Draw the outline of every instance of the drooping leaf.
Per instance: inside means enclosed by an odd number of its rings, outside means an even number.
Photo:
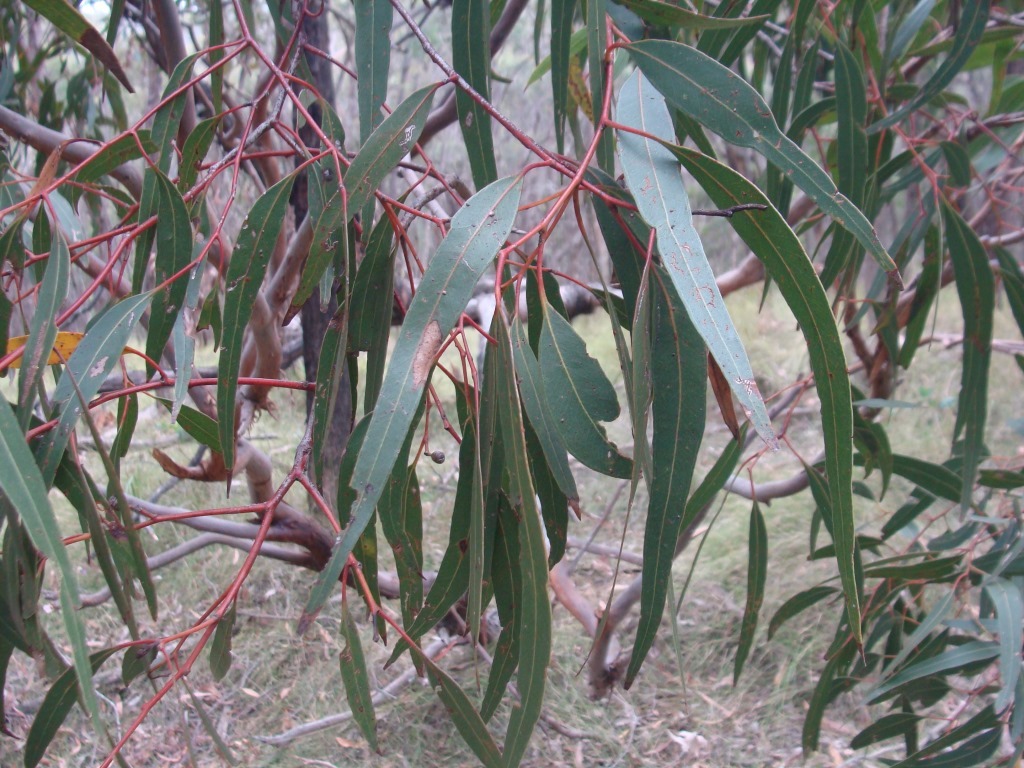
[[[143,150],[148,153],[156,151],[156,145],[152,142],[150,130],[139,129],[135,136],[128,134],[119,137],[101,147],[83,163],[78,166],[77,180],[84,184],[92,183],[98,180],[101,176],[115,172],[122,165],[140,157]]]
[[[346,225],[350,217],[344,196],[339,192],[330,197],[313,227],[312,241],[307,259],[296,291],[291,303],[293,311],[297,312],[311,295],[320,282],[327,269],[334,263],[338,249],[342,250],[342,263],[348,263],[346,255],[348,239]]]
[[[769,641],[785,622],[824,599],[839,592],[836,588],[825,586],[817,586],[801,592],[788,599],[776,612],[770,621],[767,633]]]
[[[394,303],[394,261],[396,253],[392,225],[388,217],[383,217],[372,229],[366,248],[366,254],[352,281],[350,299],[350,334],[349,345],[352,350],[368,350],[364,403],[364,409],[367,413],[374,409],[383,378],[387,353],[387,340],[390,333]]]
[[[126,649],[122,662],[122,681],[126,687],[137,677],[146,671],[156,658],[157,652],[157,645],[152,643],[131,646]]]
[[[927,676],[938,675],[947,675],[970,665],[996,658],[1000,652],[999,643],[971,641],[959,646],[954,646],[936,655],[911,664],[872,690],[868,699],[869,703],[877,701],[889,692],[901,686]]]
[[[1024,604],[1019,586],[1005,579],[994,579],[985,584],[985,589],[996,610],[1000,649],[999,663],[1001,687],[994,706],[995,712],[1001,712],[1013,701],[1017,680],[1021,673],[1021,648],[1024,643]],[[1015,706],[1020,706],[1022,702],[1015,702]]]
[[[670,152],[656,141],[620,130],[619,149],[628,186],[632,191],[641,214],[656,231],[658,247],[669,278],[697,330],[720,366],[758,433],[769,446],[776,446],[776,440],[745,351],[729,315],[699,237],[694,229],[689,201],[677,163]],[[621,123],[669,141],[673,140],[672,124],[664,101],[639,72],[621,88],[618,105],[618,118]]]
[[[382,120],[381,110],[386,100],[390,65],[391,43],[390,37],[393,20],[393,8],[387,0],[357,0],[354,4],[356,29],[354,54],[358,83],[357,96],[358,100],[361,140],[364,144]],[[356,205],[352,211],[360,209]]]
[[[150,169],[155,178],[156,202],[156,253],[154,279],[158,290],[154,290],[146,347],[146,355],[156,362],[160,361],[176,320],[182,310],[190,279],[183,272],[190,264],[193,248],[192,227],[188,211],[175,185],[160,170]],[[147,365],[147,373],[152,376],[151,366]],[[178,278],[165,285],[176,274]]]
[[[486,99],[490,98],[489,80],[491,55],[489,41],[490,13],[486,0],[453,0],[451,8],[452,66],[476,92]],[[491,129],[491,116],[476,100],[458,87],[455,96],[460,128],[469,158],[474,185],[479,189],[493,182],[498,176]]]
[[[520,565],[519,527],[510,504],[502,497],[499,502],[491,575],[498,615],[502,627],[493,649],[491,669],[480,708],[481,717],[486,721],[490,720],[497,709],[519,662],[521,634],[521,620],[519,602],[522,591],[522,577]]]
[[[621,478],[630,477],[632,465],[607,438],[600,422],[613,420],[619,415],[619,404],[613,388],[597,362],[589,355],[582,339],[562,316],[545,303],[538,359],[542,386],[550,412],[568,451],[585,465],[602,473]]]
[[[77,691],[76,678],[74,669],[68,669],[53,682],[41,704],[27,736],[24,749],[24,765],[28,768],[34,768],[43,758],[51,742],[77,700]],[[89,679],[109,657],[118,651],[112,648],[93,653],[89,658],[91,668]]]
[[[568,114],[571,46],[572,28],[577,0],[551,0],[550,21],[550,64],[553,99],[553,112],[557,151],[561,154],[565,152],[565,124]],[[586,39],[585,30],[583,30],[583,44]]]
[[[31,320],[30,331],[22,358],[18,384],[20,422],[23,428],[27,426],[35,398],[34,390],[40,379],[45,365],[49,364],[58,334],[56,321],[61,305],[67,296],[70,270],[70,254],[67,243],[59,227],[54,227],[51,234],[52,241],[45,271],[38,295],[38,300]],[[36,226],[41,226],[41,216]]]
[[[130,93],[134,91],[111,45],[85,18],[75,7],[64,0],[24,0],[25,4],[45,18],[95,56],[117,79]]]
[[[916,730],[917,723],[923,718],[913,713],[907,712],[897,712],[882,717],[861,731],[851,740],[850,745],[852,749],[861,749],[874,743],[893,738],[906,736],[907,732]]]
[[[191,188],[198,177],[200,164],[207,154],[219,127],[221,117],[217,116],[202,120],[198,123],[194,131],[190,133],[183,146],[179,170],[178,190],[183,194]],[[216,2],[211,2],[211,6],[216,6]]]
[[[427,667],[429,678],[436,693],[451,715],[452,720],[460,734],[477,757],[486,768],[504,768],[507,764],[477,711],[460,686],[416,646],[411,646],[410,651]]]
[[[761,25],[771,17],[767,15],[751,16],[736,18],[727,18],[703,15],[679,6],[657,0],[614,0],[618,4],[630,9],[647,22],[653,25],[678,27],[695,30],[730,30],[749,25]]]
[[[673,106],[689,115],[730,143],[754,149],[779,168],[825,212],[856,237],[898,287],[902,287],[902,278],[867,218],[838,191],[828,174],[780,131],[768,106],[752,87],[730,70],[696,50],[685,45],[668,41],[646,40],[627,47],[645,75]]]
[[[352,217],[373,199],[374,194],[381,183],[403,157],[412,150],[422,131],[438,86],[434,84],[421,89],[404,100],[369,136],[352,162],[345,176],[345,189],[348,196],[347,204],[348,216]]]
[[[670,287],[668,275],[659,267],[651,293],[655,303],[651,347],[651,380],[653,435],[651,444],[652,476],[649,481],[650,496],[644,539],[642,580],[645,586],[641,593],[638,629],[624,684],[627,688],[632,684],[657,634],[664,608],[677,539],[680,533],[693,474],[703,436],[706,412],[706,349],[686,310]]]
[[[834,529],[839,567],[855,637],[860,638],[859,599],[854,569],[855,542],[852,491],[852,390],[846,370],[846,359],[828,298],[798,238],[761,192],[741,175],[715,160],[683,148],[672,148],[673,153],[702,186],[717,206],[724,207],[745,203],[755,203],[767,206],[764,210],[733,216],[729,223],[761,260],[792,311],[805,338],[821,406],[829,496],[836,524]]]
[[[340,627],[345,646],[342,650],[339,659],[341,672],[348,703],[354,719],[373,752],[379,751],[376,730],[376,720],[365,659],[357,627],[347,604],[347,600],[343,600]]]
[[[304,612],[302,626],[308,623],[327,599],[356,541],[368,522],[407,435],[440,347],[468,302],[476,283],[507,237],[516,215],[521,187],[521,178],[511,177],[494,183],[471,198],[453,218],[449,232],[435,253],[411,302],[381,389],[380,402],[370,421],[364,448],[359,454],[352,483],[356,496],[349,523],[318,580]]]
[[[962,68],[981,39],[988,21],[990,8],[990,0],[980,0],[964,4],[956,28],[950,53],[929,79],[905,105],[869,127],[869,133],[875,133],[896,124],[912,111],[923,105],[941,92]]]
[[[229,670],[232,662],[231,648],[235,622],[237,601],[233,601],[230,607],[221,617],[216,626],[210,648],[209,659],[211,674],[215,681],[222,680]]]
[[[181,89],[185,82],[190,78],[193,66],[201,53],[195,53],[181,60],[172,72],[162,95],[162,102],[154,117],[151,136],[159,151],[158,169],[165,174],[169,172],[171,161],[174,155],[171,143],[177,131],[185,109],[187,90]],[[144,214],[140,211],[140,221]]]
[[[42,438],[39,450],[41,472],[46,485],[51,483],[75,425],[84,408],[83,401],[87,403],[96,395],[107,376],[117,363],[127,342],[150,302],[151,293],[129,297],[109,308],[96,320],[78,345],[68,362],[64,373],[53,394],[53,404],[59,423]]]
[[[734,664],[734,685],[737,683],[754,640],[767,577],[767,533],[763,516],[755,498],[752,507],[749,528],[747,590],[746,602],[741,627],[739,642]]]
[[[546,673],[551,653],[551,612],[547,589],[548,573],[543,531],[530,474],[520,405],[514,375],[513,354],[506,321],[499,310],[493,325],[498,354],[498,398],[502,405],[500,414],[505,457],[509,479],[508,498],[518,523],[519,562],[522,590],[517,606],[519,671],[517,677],[520,701],[509,716],[503,756],[506,766],[519,765],[540,715],[544,694]]]
[[[579,496],[568,462],[565,445],[543,388],[539,364],[526,338],[526,334],[521,322],[514,319],[511,330],[511,334],[520,394],[527,415],[541,446],[548,465],[561,491],[570,499],[578,500]]]
[[[225,467],[233,467],[235,450],[235,399],[245,331],[279,235],[295,175],[289,175],[269,189],[254,203],[243,224],[235,244],[225,277],[225,291],[221,348],[218,366],[217,407],[221,446]]]
[[[965,510],[969,507],[979,464],[982,459],[988,398],[988,384],[993,328],[995,285],[985,248],[972,228],[949,204],[944,202],[941,212],[946,229],[946,239],[962,309],[964,323],[963,344],[963,364],[956,422],[954,429],[954,442],[963,434],[963,458],[960,503]]]

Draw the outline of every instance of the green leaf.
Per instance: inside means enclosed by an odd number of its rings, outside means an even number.
[[[884,63],[887,71],[892,63],[900,59],[910,44],[917,35],[920,29],[929,16],[937,1],[938,0],[918,0],[915,6],[903,19],[889,40]]]
[[[763,603],[764,591],[767,575],[767,556],[768,542],[765,521],[755,498],[752,505],[749,527],[747,593],[745,608],[741,626],[740,637],[734,664],[734,685],[737,683],[754,640],[760,610]]]
[[[233,601],[228,609],[220,618],[216,626],[210,648],[209,659],[211,674],[215,681],[222,680],[231,667],[232,659],[231,649],[236,613],[237,601]]]
[[[309,253],[296,291],[291,303],[292,310],[297,312],[311,295],[328,268],[335,262],[337,249],[341,249],[342,263],[347,263],[348,238],[346,228],[346,224],[351,217],[345,204],[346,200],[342,192],[336,192],[328,201],[314,225]]]
[[[118,399],[117,426],[117,432],[110,448],[110,458],[115,464],[127,454],[135,429],[138,417],[138,396],[134,392],[124,397]]]
[[[990,0],[977,0],[963,5],[960,17],[956,25],[956,32],[952,42],[952,47],[948,56],[915,95],[911,100],[885,118],[876,122],[869,127],[868,132],[873,134],[897,124],[909,114],[943,91],[964,65],[981,39],[988,20],[990,8]]]
[[[579,495],[568,462],[565,445],[555,417],[550,407],[550,400],[545,393],[539,364],[530,347],[521,321],[517,319],[512,324],[511,333],[516,373],[519,383],[519,390],[525,411],[536,434],[549,468],[562,492],[570,499],[578,501]]]
[[[520,700],[509,716],[503,758],[506,766],[519,766],[540,715],[544,694],[546,672],[551,652],[551,609],[547,590],[548,574],[544,535],[530,474],[520,404],[515,382],[512,349],[505,318],[499,309],[494,324],[498,363],[497,397],[501,405],[500,414],[504,452],[509,480],[508,498],[518,525],[519,551],[522,591],[517,604],[516,618],[519,623],[519,669],[517,678]]]
[[[825,212],[857,238],[898,287],[902,287],[902,280],[894,262],[881,244],[869,220],[838,191],[828,174],[780,131],[767,104],[751,86],[727,68],[696,50],[682,44],[667,41],[647,40],[627,46],[641,70],[674,107],[684,112],[732,144],[754,149],[779,168]]]
[[[200,121],[194,130],[188,136],[182,148],[182,154],[179,169],[179,178],[177,187],[183,194],[193,187],[198,177],[200,164],[207,154],[219,127],[221,118],[219,115]],[[217,6],[216,0],[210,6]]]
[[[867,698],[868,703],[876,702],[887,693],[913,681],[926,677],[947,675],[968,666],[996,658],[1000,653],[999,643],[971,641],[962,645],[953,647],[937,655],[915,662],[873,689]]]
[[[348,607],[347,600],[343,599],[340,627],[345,646],[342,650],[339,658],[340,668],[348,702],[353,718],[374,752],[379,752],[376,730],[376,720],[365,659],[357,628]]]
[[[487,768],[505,768],[506,764],[479,714],[462,689],[438,666],[416,646],[411,646],[410,649],[414,657],[419,659],[427,668],[432,687],[448,711],[458,731],[481,763]]]
[[[400,590],[400,601],[404,626],[410,626],[421,609],[423,600],[422,523],[422,511],[420,499],[420,488],[415,467],[406,467],[404,460],[398,460],[386,488],[376,508],[381,529],[393,551]],[[403,449],[399,459],[408,454],[408,449]]]
[[[372,200],[376,190],[401,159],[412,150],[422,131],[438,86],[435,83],[416,92],[403,101],[369,136],[345,173],[345,189],[348,196],[347,205],[349,218],[353,216]]]
[[[509,682],[518,664],[521,638],[521,620],[519,603],[522,592],[522,574],[519,566],[520,562],[519,527],[510,504],[501,495],[493,548],[491,578],[498,615],[502,627],[492,652],[492,662],[486,690],[480,705],[480,714],[485,721],[489,721],[500,703]]]
[[[569,103],[569,88],[572,28],[577,0],[551,0],[550,23],[550,52],[554,123],[557,153],[563,154],[565,150],[565,122],[568,115]],[[586,30],[581,30],[584,43],[586,39]]]
[[[606,436],[600,421],[611,421],[617,417],[620,409],[614,389],[597,362],[588,353],[584,342],[563,317],[552,309],[550,303],[545,303],[543,310],[544,324],[541,332],[538,358],[542,387],[551,414],[568,451],[586,466],[613,477],[628,478],[632,471],[631,463]]]
[[[412,625],[407,627],[407,633],[412,637],[418,636],[435,625],[467,590],[468,582],[468,543],[472,497],[479,475],[476,464],[477,436],[475,420],[469,409],[467,398],[472,398],[472,391],[465,393],[459,387],[456,396],[462,430],[462,442],[459,449],[459,476],[453,504],[448,543],[434,581],[424,600],[423,608]],[[393,662],[405,647],[400,641],[389,663]]]
[[[700,14],[679,6],[657,0],[615,0],[616,3],[631,10],[651,25],[679,27],[694,30],[729,30],[750,25],[761,25],[771,17],[767,15],[752,16],[739,18],[725,18]]]
[[[24,0],[26,5],[48,20],[91,53],[105,66],[130,93],[134,91],[111,45],[85,18],[75,7],[64,0]]]
[[[52,242],[35,309],[32,316],[29,335],[22,358],[18,383],[20,423],[23,428],[27,426],[35,401],[34,392],[52,351],[58,332],[56,321],[61,306],[68,294],[70,267],[70,253],[66,240],[58,227],[53,227],[51,234]],[[40,220],[35,226],[41,226]]]
[[[574,31],[569,40],[569,51],[570,57],[580,54],[588,45],[588,30],[584,29]],[[542,77],[551,70],[551,57],[548,56],[540,61],[527,80],[524,88],[527,88]]]
[[[191,76],[192,69],[201,52],[197,52],[181,60],[171,74],[162,95],[161,104],[154,117],[151,136],[159,151],[158,169],[165,174],[169,172],[174,153],[171,143],[178,130],[185,109],[187,89],[181,88]],[[140,209],[140,221],[145,219]],[[154,212],[150,212],[144,216],[148,218]]]
[[[368,350],[364,397],[364,411],[369,412],[374,409],[383,379],[394,304],[394,262],[397,250],[394,244],[392,224],[387,217],[382,217],[371,231],[366,248],[366,255],[359,266],[352,284],[350,298],[350,350]]]
[[[960,501],[960,496],[963,483],[958,475],[947,467],[922,460],[915,457],[898,454],[893,454],[893,472],[898,475],[914,483],[935,496],[956,502]]]
[[[829,596],[836,594],[839,590],[832,587],[819,585],[803,591],[786,600],[773,616],[769,624],[767,636],[770,641],[785,622],[801,613]]]
[[[652,476],[649,481],[649,504],[644,536],[642,590],[636,639],[625,677],[625,688],[632,684],[657,634],[664,609],[673,560],[704,430],[706,411],[707,359],[705,346],[677,296],[669,290],[669,281],[664,269],[659,267],[651,291],[654,302],[653,337],[651,343],[651,378],[653,433],[651,447]]]
[[[312,410],[313,421],[312,446],[309,471],[313,481],[322,484],[324,476],[324,459],[325,449],[328,444],[330,427],[333,421],[338,395],[343,382],[341,372],[346,364],[345,354],[348,329],[343,309],[339,309],[330,320],[324,332],[318,362]]]
[[[943,203],[942,214],[946,229],[946,238],[964,318],[963,345],[963,364],[957,414],[953,438],[955,443],[963,434],[963,458],[960,503],[965,510],[970,506],[975,480],[984,449],[984,436],[988,397],[988,383],[993,327],[995,284],[985,249],[977,235],[964,219],[947,203]]]
[[[155,643],[145,643],[147,644],[129,646],[126,650],[122,662],[122,681],[126,687],[137,677],[145,672],[156,658],[158,647]]]
[[[55,680],[45,696],[26,738],[24,749],[24,765],[28,768],[34,768],[43,758],[49,745],[77,700],[76,678],[74,669],[68,669]],[[89,655],[91,673],[95,673],[110,656],[117,652],[117,649],[106,649]]]
[[[174,184],[160,170],[150,169],[155,176],[156,204],[156,252],[154,280],[159,289],[154,291],[146,344],[146,355],[157,363],[161,359],[177,318],[181,312],[189,282],[186,270],[191,261],[193,246],[192,227],[188,211]],[[147,362],[147,374],[152,375],[152,367]],[[168,285],[163,285],[175,275],[179,276]]]
[[[999,665],[1000,669],[1001,687],[994,706],[995,712],[1000,713],[1013,701],[1016,684],[1021,672],[1021,648],[1024,643],[1024,602],[1022,602],[1021,591],[1017,585],[1004,579],[993,579],[985,584],[985,590],[995,607],[1000,649]],[[1023,702],[1015,702],[1015,706],[1020,706]]]
[[[38,454],[41,458],[40,467],[45,485],[51,484],[75,425],[84,408],[83,402],[88,403],[96,395],[107,376],[117,363],[130,337],[150,302],[151,293],[125,299],[109,308],[96,320],[75,349],[53,394],[54,410],[58,415],[58,424],[42,438]]]
[[[355,63],[358,80],[357,94],[360,125],[360,138],[364,143],[381,122],[381,111],[387,96],[391,46],[390,36],[393,22],[393,8],[388,0],[356,0],[354,4],[356,29],[355,38]],[[352,206],[353,212],[359,210],[359,206]]]
[[[364,448],[359,454],[352,483],[356,496],[350,521],[325,568],[318,578],[299,626],[306,627],[329,596],[351,551],[371,516],[404,442],[442,342],[454,326],[469,300],[475,285],[508,236],[516,215],[522,185],[519,177],[511,177],[494,183],[470,199],[453,217],[448,234],[436,251],[409,306],[380,394],[380,403],[371,416]]]
[[[917,724],[923,718],[911,712],[897,712],[882,717],[861,731],[851,741],[849,746],[853,749],[861,749],[874,743],[897,737],[905,737],[908,732],[915,732]]]
[[[992,765],[990,761],[997,751],[1001,742],[1003,730],[1002,726],[991,728],[978,736],[962,744],[956,748],[936,755],[928,759],[907,760],[896,765],[904,768],[968,768],[975,765]]]
[[[856,653],[856,647],[851,643],[845,643],[840,650],[828,659],[824,668],[819,676],[807,708],[801,738],[803,751],[805,756],[818,748],[822,718],[837,677],[847,668]]]
[[[599,125],[604,104],[605,84],[605,57],[607,26],[607,0],[589,0],[585,7],[586,13],[587,51],[592,115],[595,126]],[[603,130],[599,140],[596,155],[599,167],[608,173],[614,172],[614,149],[612,132]]]
[[[768,445],[775,448],[777,443],[745,351],[719,290],[699,237],[694,227],[688,198],[677,163],[670,152],[654,140],[620,130],[619,149],[627,184],[634,194],[640,214],[657,231],[657,245],[670,280],[698,332],[726,376],[735,395],[748,413],[757,432]],[[621,89],[618,104],[618,118],[621,123],[668,141],[673,141],[672,123],[664,101],[638,71]]]
[[[483,99],[489,99],[490,51],[489,39],[490,15],[487,0],[453,0],[451,8],[452,66]],[[455,94],[459,123],[468,155],[474,184],[479,189],[493,182],[498,177],[491,128],[491,115],[461,88],[457,88]]]
[[[804,336],[821,406],[826,471],[833,515],[838,522],[834,529],[840,571],[849,614],[856,638],[860,639],[859,598],[854,569],[855,542],[852,491],[852,441],[853,435],[852,394],[843,347],[827,296],[799,239],[760,191],[736,171],[710,158],[682,148],[672,148],[673,153],[708,193],[715,205],[722,207],[746,203],[766,204],[767,209],[733,216],[729,223],[764,264],[767,272],[778,287],[797,321]]]
[[[94,182],[104,175],[111,174],[122,165],[140,157],[142,151],[149,153],[156,151],[156,145],[152,142],[150,130],[140,129],[135,135],[127,134],[118,137],[100,148],[83,163],[77,166],[77,181],[83,184],[89,184]]]
[[[286,177],[269,189],[256,201],[246,217],[239,234],[226,272],[221,349],[218,366],[217,407],[221,446],[225,464],[229,469],[233,466],[235,449],[235,399],[245,331],[279,235],[295,174]]]

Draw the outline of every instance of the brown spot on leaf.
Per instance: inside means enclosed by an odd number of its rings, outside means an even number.
[[[420,388],[425,384],[441,345],[442,336],[439,324],[436,320],[432,320],[425,328],[422,337],[414,355],[412,371],[413,375],[413,383],[416,388]]]

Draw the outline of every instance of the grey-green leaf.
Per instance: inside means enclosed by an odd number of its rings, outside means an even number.
[[[346,600],[342,600],[341,635],[345,643],[339,659],[342,677],[350,710],[356,723],[374,752],[379,751],[377,739],[375,713],[365,659],[357,628]]]
[[[780,130],[764,100],[746,81],[713,59],[688,46],[668,41],[646,40],[627,47],[642,71],[671,104],[733,144],[754,149],[779,168],[825,212],[857,238],[898,287],[902,288],[902,279],[893,261],[879,240],[869,220],[838,191],[829,175],[822,169]]]
[[[454,326],[472,295],[474,287],[507,238],[516,216],[522,184],[519,176],[496,181],[470,199],[453,218],[448,234],[436,251],[411,302],[382,386],[378,406],[372,415],[363,448],[357,460],[352,483],[356,496],[349,523],[332,553],[331,559],[318,579],[299,625],[304,627],[315,616],[332,590],[353,547],[370,519],[410,428],[441,345]]]
[[[538,359],[543,390],[547,398],[547,404],[568,451],[588,467],[614,477],[627,478],[632,474],[631,461],[620,454],[616,446],[609,441],[600,422],[616,419],[620,409],[614,389],[598,364],[589,354],[582,339],[562,316],[545,303]]]
[[[676,160],[666,148],[654,140],[624,131],[619,131],[619,149],[627,183],[633,193],[641,215],[657,231],[657,245],[670,280],[696,328],[726,376],[735,395],[748,414],[757,432],[771,448],[777,447],[775,436],[746,354],[724,302],[694,226],[689,201]],[[622,86],[618,104],[618,119],[623,124],[671,142],[674,135],[671,120],[664,100],[638,71]]]
[[[347,208],[349,217],[354,216],[373,196],[382,182],[404,156],[411,152],[422,131],[438,85],[431,85],[417,91],[402,102],[369,136],[354,159],[345,175],[345,189],[348,195]]]
[[[295,176],[289,175],[269,189],[255,202],[242,225],[227,269],[223,315],[222,343],[218,366],[217,405],[220,439],[225,465],[230,469],[233,465],[235,445],[235,397],[245,331],[279,234]]]
[[[752,645],[756,631],[760,609],[762,605],[767,574],[767,533],[764,518],[755,498],[752,505],[749,527],[747,594],[738,647],[734,665],[734,685],[737,683]]]

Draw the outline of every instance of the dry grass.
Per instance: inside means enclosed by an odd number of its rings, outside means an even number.
[[[580,667],[590,646],[578,624],[559,606],[554,606],[555,634],[546,708],[524,765],[649,766],[682,763],[694,766],[874,765],[872,758],[851,752],[845,745],[870,719],[855,690],[828,710],[820,752],[804,762],[798,747],[805,706],[835,621],[836,606],[823,606],[787,624],[770,644],[762,634],[768,618],[788,595],[831,574],[830,563],[806,561],[810,499],[806,494],[777,502],[765,510],[770,539],[769,582],[758,640],[738,685],[732,685],[732,666],[746,586],[748,502],[727,498],[715,524],[704,534],[699,562],[676,617],[680,646],[674,648],[669,616],[634,689],[591,702]],[[339,671],[338,605],[333,602],[303,638],[294,632],[313,575],[272,561],[258,563],[239,600],[231,671],[215,684],[204,658],[187,681],[241,766],[446,766],[474,764],[436,695],[424,684],[416,681],[377,711],[381,754],[372,756],[352,722],[319,732],[279,749],[258,739],[348,708]],[[905,380],[900,396],[926,406],[912,411],[894,410],[885,422],[896,451],[942,460],[947,455],[954,411],[947,401],[958,389],[958,352],[925,352]],[[189,693],[180,686],[155,708],[124,753],[134,766],[221,765],[222,761],[200,723]],[[158,575],[160,618],[141,617],[144,634],[162,634],[188,627],[237,570],[242,554],[211,550],[162,570]],[[729,299],[766,393],[774,391],[808,368],[794,324],[775,297],[759,315],[756,295],[749,293]],[[421,485],[428,531],[424,547],[427,567],[437,566],[446,538],[445,518],[455,480],[453,463],[422,468]],[[15,656],[7,675],[6,703],[10,729],[22,738],[47,687],[40,668],[22,656]],[[994,361],[990,445],[994,453],[1014,453],[1021,440],[1005,425],[1020,404],[1010,360]],[[74,710],[43,765],[93,766],[109,747],[93,737],[86,717]],[[104,709],[112,735],[131,721],[153,690],[143,680],[122,691],[114,657],[100,673]],[[276,418],[264,417],[255,430],[282,469],[288,465],[301,425],[301,401],[283,393]],[[579,471],[585,516],[571,532],[585,537],[603,517],[616,483]],[[610,557],[583,555],[577,573],[594,605],[606,602],[617,564]],[[638,552],[642,542],[642,510],[626,523],[625,496],[613,508],[597,540],[616,545],[625,525],[625,549]],[[477,697],[488,670],[467,646],[454,646],[443,661],[447,670]],[[801,456],[817,452],[816,402],[808,398],[787,429]],[[124,468],[129,492],[147,495],[164,479],[144,451],[135,451]],[[127,639],[111,606],[87,612],[90,633],[100,647]],[[588,318],[579,326],[616,383],[615,355],[602,318]],[[404,658],[393,671],[380,669],[391,650],[370,638],[367,626],[363,638],[375,684],[381,687],[406,668]],[[164,500],[183,506],[215,504],[222,488],[180,485]],[[757,479],[784,477],[799,465],[790,454],[780,453],[757,462]],[[713,428],[707,437],[700,472],[707,470],[726,441],[723,431]],[[157,412],[137,433],[139,444],[167,434],[166,416]],[[163,527],[145,543],[150,552],[171,546],[189,534]],[[21,741],[0,739],[0,766],[21,764]],[[672,585],[681,591],[696,551],[696,541],[676,564]],[[859,501],[863,524],[868,527],[893,506]],[[102,585],[97,568],[80,560],[85,591]],[[955,330],[955,300],[948,300],[938,318]],[[167,450],[186,462],[193,449],[184,442]],[[611,430],[621,444],[630,442],[623,420]],[[1000,316],[996,335],[1012,335],[1011,320]],[[495,716],[495,732],[500,734],[508,706]],[[621,630],[627,650],[635,622]],[[46,621],[60,644],[59,619]],[[438,436],[436,446],[452,455],[452,446]],[[53,600],[44,600],[44,611],[56,611]],[[632,574],[624,565],[619,584]],[[64,511],[69,530],[75,521]]]

